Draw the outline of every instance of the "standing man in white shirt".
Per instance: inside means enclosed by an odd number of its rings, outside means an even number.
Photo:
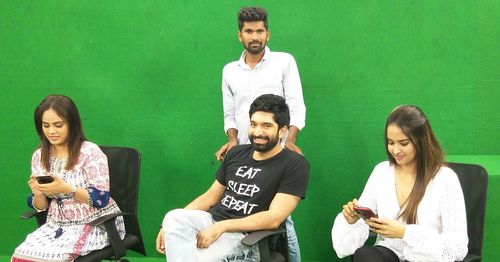
[[[227,64],[223,69],[222,82],[222,88],[224,119],[224,129],[229,140],[215,153],[216,159],[221,160],[232,147],[239,144],[249,144],[248,131],[250,121],[248,113],[250,105],[254,99],[263,94],[275,94],[284,98],[290,110],[290,124],[287,136],[282,145],[286,148],[302,155],[301,149],[295,144],[298,133],[305,125],[306,108],[304,103],[300,78],[295,60],[292,55],[282,52],[271,52],[266,44],[270,36],[270,31],[268,30],[267,13],[262,7],[244,7],[238,13],[238,40],[243,44],[244,50],[239,60]],[[300,251],[292,220],[289,216],[286,222],[290,257],[291,261],[300,261]]]
[[[238,13],[238,39],[243,44],[244,50],[239,60],[227,64],[223,69],[222,86],[224,121],[224,129],[228,137],[228,142],[221,147],[215,154],[219,161],[229,149],[238,144],[249,144],[247,133],[249,124],[248,110],[251,102],[260,95],[270,93],[284,97],[290,109],[291,121],[287,137],[284,144],[285,148],[302,154],[301,150],[295,143],[298,133],[305,125],[306,108],[304,103],[300,78],[296,62],[292,55],[282,52],[271,52],[266,44],[270,36],[267,20],[267,14],[264,9],[257,7],[244,7]]]

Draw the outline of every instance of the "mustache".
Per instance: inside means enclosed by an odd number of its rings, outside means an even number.
[[[269,140],[269,137],[267,136],[261,136],[263,135],[259,136],[252,136],[254,135],[251,136],[252,140],[257,139],[262,139]]]

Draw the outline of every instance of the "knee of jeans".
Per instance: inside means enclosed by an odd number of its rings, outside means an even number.
[[[165,216],[163,220],[162,225],[163,230],[168,230],[174,226],[175,224],[179,222],[179,219],[183,217],[183,209],[175,209],[170,211],[165,215]]]

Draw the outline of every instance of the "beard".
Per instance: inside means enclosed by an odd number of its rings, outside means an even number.
[[[250,42],[246,45],[244,45],[245,50],[250,53],[254,55],[260,54],[265,48],[266,44],[265,42],[263,43],[259,41],[253,41],[251,42]],[[254,45],[254,44],[259,44],[255,46]]]
[[[255,151],[261,152],[265,152],[269,151],[275,147],[278,144],[279,140],[277,136],[272,138],[268,136],[257,136],[249,135],[249,138],[252,145]],[[258,144],[254,142],[254,139],[263,139],[267,140],[267,142],[263,144]]]

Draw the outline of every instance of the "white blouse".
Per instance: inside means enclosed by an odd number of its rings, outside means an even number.
[[[406,225],[403,239],[393,238],[388,238],[378,235],[375,244],[389,248],[396,253],[401,260],[416,261],[454,261],[463,259],[467,253],[467,246],[468,242],[465,204],[463,195],[459,181],[454,171],[447,167],[442,167],[436,175],[429,183],[417,211],[417,224]],[[400,209],[396,194],[395,181],[395,168],[387,160],[377,165],[370,176],[362,194],[358,201],[358,205],[371,208],[381,218],[397,220]],[[341,211],[335,219],[332,231],[332,240],[334,249],[340,258],[353,254],[357,248],[361,247],[368,237],[369,229],[362,218],[352,225],[346,221]],[[400,222],[404,223],[400,218]]]

